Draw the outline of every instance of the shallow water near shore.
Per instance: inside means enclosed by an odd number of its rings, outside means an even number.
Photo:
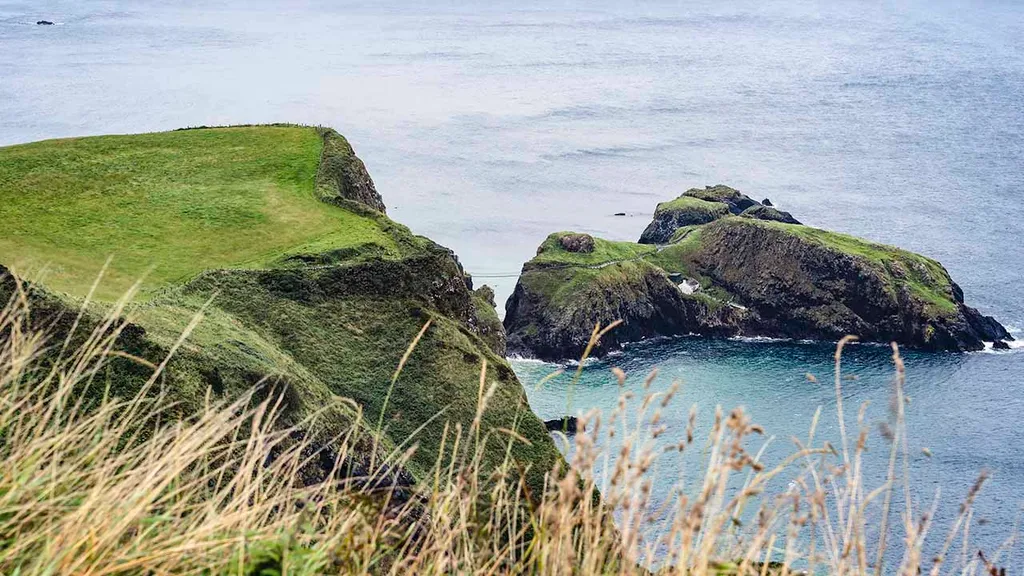
[[[1018,218],[1024,191],[1024,6],[1011,2],[912,1],[893,5],[864,2],[580,2],[398,3],[314,2],[285,9],[273,2],[96,2],[0,0],[0,145],[71,136],[165,130],[185,126],[284,121],[331,125],[348,137],[370,170],[393,218],[455,250],[478,282],[495,286],[500,308],[519,272],[548,232],[573,229],[619,240],[636,240],[657,204],[690,187],[725,182],[758,199],[766,197],[806,223],[904,247],[940,260],[964,289],[968,303],[998,318],[1020,337],[1024,321],[1024,219]],[[555,365],[514,362],[537,413],[550,418],[571,410],[613,406],[620,390],[607,368],[621,366],[635,388],[654,366],[660,369],[654,387],[684,381],[668,437],[684,428],[689,406],[697,402],[705,431],[715,406],[742,406],[777,439],[766,454],[773,459],[790,452],[789,436],[805,436],[816,407],[823,406],[822,434],[835,434],[830,343],[714,341],[683,338],[639,344],[605,361],[588,364],[570,407],[565,376],[534,387]],[[1024,435],[1018,423],[1024,404],[1024,350],[959,354],[906,354],[915,497],[925,504],[942,487],[939,533],[983,466],[994,473],[977,504],[988,524],[972,526],[972,534],[990,550],[1008,534],[1024,500]],[[859,379],[844,382],[851,422],[861,401],[871,401],[871,422],[885,419],[892,368],[887,347],[860,345],[847,350],[845,368]],[[876,432],[871,467],[883,474],[886,453]],[[673,478],[683,466],[666,462],[658,474]],[[1024,563],[1017,545],[1010,571]],[[59,26],[35,26],[43,18]]]
[[[659,423],[667,429],[653,444],[662,448],[685,438],[691,407],[696,407],[696,443],[683,458],[670,454],[661,457],[654,471],[653,496],[657,505],[674,496],[677,481],[690,496],[700,490],[702,449],[718,406],[727,411],[743,406],[752,420],[766,428],[765,437],[754,437],[747,445],[752,454],[771,438],[762,460],[774,466],[798,450],[793,438],[806,442],[815,411],[821,406],[821,417],[815,437],[818,447],[824,440],[841,447],[837,416],[832,344],[807,342],[714,340],[689,337],[641,343],[600,361],[587,361],[574,387],[575,367],[533,361],[513,360],[514,369],[526,385],[533,409],[545,420],[598,408],[609,416],[625,391],[637,395],[626,411],[630,429],[636,426],[635,409],[644,395],[643,380],[654,370],[658,370],[649,391],[662,393],[678,380],[682,387]],[[990,554],[1009,536],[1020,513],[1024,460],[1021,456],[1024,434],[1007,397],[1007,379],[1017,376],[1022,356],[1016,352],[937,354],[902,351],[907,371],[905,390],[911,402],[906,406],[912,487],[916,513],[923,513],[940,496],[931,545],[941,544],[963,498],[982,470],[993,473],[976,507],[972,538]],[[890,448],[879,427],[889,421],[895,371],[889,346],[854,344],[845,348],[841,381],[848,434],[853,442],[859,430],[856,413],[867,402],[865,425],[870,429],[864,462],[867,491],[883,485]],[[798,465],[768,485],[767,495],[784,494],[799,471]],[[622,368],[629,378],[620,389],[610,367]],[[901,546],[897,540],[886,562],[895,570]],[[1010,553],[1015,567],[1023,559],[1018,545]],[[649,438],[653,426],[642,424],[640,438]],[[657,523],[647,528],[652,541],[661,528]],[[902,511],[903,498],[894,494],[894,510]],[[564,373],[532,387],[560,369]],[[895,513],[890,522],[900,523]]]

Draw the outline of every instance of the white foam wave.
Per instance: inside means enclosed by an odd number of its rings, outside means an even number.
[[[536,358],[530,357],[515,354],[506,357],[506,359],[512,362],[527,364],[553,364]]]
[[[751,343],[789,342],[793,340],[789,338],[781,338],[762,336],[736,336],[727,338],[732,341]],[[814,341],[808,340],[803,340],[799,342],[805,342],[809,343]]]
[[[1013,353],[1024,349],[1024,340],[1018,339],[1017,340],[1007,341],[1006,343],[1009,347],[1009,349],[994,349],[994,342],[984,342],[984,349],[976,352],[991,354],[1002,354]]]
[[[585,367],[590,366],[599,362],[600,362],[600,359],[592,357],[585,359],[585,361],[581,364]],[[581,362],[577,360],[569,360],[565,362],[564,366],[569,367],[575,368],[580,366]]]

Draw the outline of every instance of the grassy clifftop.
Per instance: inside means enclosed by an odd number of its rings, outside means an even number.
[[[771,228],[809,243],[863,259],[887,278],[892,290],[897,290],[897,284],[905,284],[916,296],[934,307],[934,315],[956,313],[957,297],[954,292],[952,279],[940,263],[930,258],[895,247],[865,240],[857,237],[806,226],[762,220],[748,220],[743,224]]]
[[[54,314],[71,317],[109,255],[114,257],[90,316],[95,322],[133,282],[146,275],[141,298],[125,311],[133,324],[122,351],[156,365],[201,308],[205,317],[169,365],[164,386],[185,416],[202,404],[208,392],[229,400],[257,387],[284,393],[286,424],[298,426],[317,413],[319,423],[306,431],[325,447],[361,417],[366,428],[383,428],[385,446],[420,446],[406,468],[415,476],[424,476],[437,460],[446,426],[470,429],[480,397],[481,366],[487,363],[486,384],[495,388],[482,422],[488,463],[497,464],[508,453],[536,487],[560,457],[540,421],[531,412],[519,382],[502,356],[504,337],[482,291],[477,293],[452,252],[390,220],[367,172],[346,141],[334,131],[289,125],[185,130],[167,133],[54,140],[0,149],[0,217],[6,225],[0,244],[0,264],[25,272],[41,286],[36,291]],[[113,391],[130,395],[140,383],[138,366],[107,374]],[[428,326],[394,383],[392,378],[407,348],[427,322]],[[344,398],[355,400],[354,409],[324,411]],[[8,298],[14,289],[10,282],[0,286],[0,298]]]
[[[152,134],[62,139],[0,148],[0,218],[5,232],[0,237],[1,262],[30,272],[46,266],[45,282],[48,287],[75,295],[84,295],[108,255],[113,257],[107,281],[100,287],[104,298],[115,298],[144,275],[146,292],[170,283],[180,282],[204,270],[227,267],[262,267],[307,244],[320,251],[370,244],[379,246],[384,253],[395,253],[395,240],[372,218],[323,203],[312,193],[325,138],[313,128],[280,126],[187,130]]]
[[[645,254],[654,253],[654,247],[627,242],[610,241],[599,238],[593,238],[593,247],[583,251],[571,251],[561,244],[562,237],[576,235],[572,232],[557,232],[548,236],[538,249],[536,256],[530,261],[530,265],[545,266],[571,265],[580,266],[599,266],[611,262],[632,259],[636,259]]]

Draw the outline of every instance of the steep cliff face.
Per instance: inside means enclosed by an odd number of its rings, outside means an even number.
[[[494,291],[488,286],[484,285],[473,291],[472,298],[474,309],[473,317],[468,322],[473,329],[488,345],[493,352],[502,358],[506,356],[507,351],[506,334],[501,320],[497,314]]]
[[[551,360],[579,358],[587,345],[596,323],[607,324],[620,318],[625,324],[605,337],[594,353],[599,356],[615,348],[621,343],[661,334],[673,334],[693,323],[681,293],[661,270],[643,261],[614,263],[597,270],[584,270],[574,267],[557,269],[541,268],[524,269],[522,276],[506,306],[506,330],[510,335],[508,347],[511,354],[523,354]],[[572,286],[571,293],[566,295],[552,289],[559,284]]]
[[[893,341],[919,348],[937,350],[970,350],[983,348],[983,342],[1010,338],[1007,332],[996,322],[964,304],[962,293],[939,262],[902,250],[820,230],[795,225],[730,218],[706,227],[701,234],[701,248],[691,257],[696,270],[755,312],[741,325],[741,332],[764,335],[832,340],[851,333],[869,341]]]
[[[505,324],[509,353],[531,356],[547,360],[578,359],[583,353],[597,324],[604,326],[621,319],[622,325],[608,333],[592,352],[594,356],[601,356],[625,343],[658,336],[671,336],[699,331],[710,334],[727,334],[732,332],[733,315],[739,312],[701,294],[688,295],[676,285],[681,279],[647,260],[656,254],[652,247],[596,239],[595,252],[582,255],[565,250],[561,240],[570,234],[558,233],[550,236],[541,247],[536,258],[526,264],[515,289],[506,304]]]
[[[316,177],[315,189],[322,200],[330,202],[337,197],[361,203],[381,213],[387,213],[382,197],[378,192],[363,162],[355,154],[347,140],[333,129],[326,128],[321,130],[323,141],[323,150]]]
[[[564,252],[556,240],[566,233],[549,236],[534,259],[525,264],[517,286],[506,306],[505,324],[511,352],[553,360],[579,357],[595,325],[621,320],[624,324],[609,334],[594,352],[598,356],[625,343],[663,335],[701,334],[711,336],[743,335],[832,340],[851,333],[867,341],[890,342],[928,350],[976,350],[987,342],[1011,339],[1000,323],[964,304],[963,293],[938,262],[903,250],[801,225],[789,214],[754,201],[726,186],[690,190],[678,200],[660,206],[643,239],[658,246],[596,240],[597,250],[585,258]],[[682,218],[677,215],[698,203],[719,205],[713,218]],[[690,223],[673,228],[678,221]]]

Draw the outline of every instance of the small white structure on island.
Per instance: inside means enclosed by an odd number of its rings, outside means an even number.
[[[687,278],[684,278],[682,282],[678,286],[681,292],[687,295],[692,295],[700,289],[700,284],[695,280]]]

